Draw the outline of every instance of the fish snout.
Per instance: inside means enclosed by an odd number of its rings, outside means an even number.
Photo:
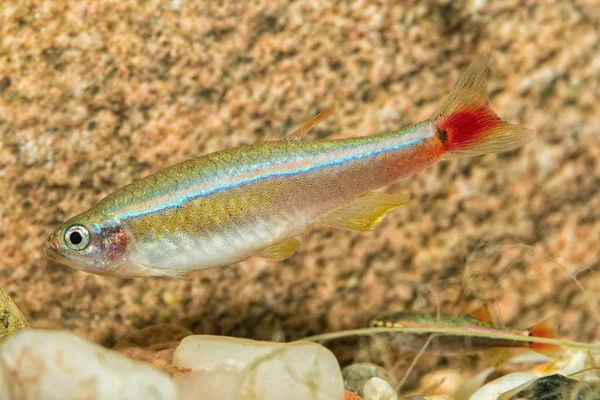
[[[59,253],[59,248],[58,243],[50,238],[46,243],[44,249],[44,251],[47,257],[51,259],[55,259],[58,257]]]

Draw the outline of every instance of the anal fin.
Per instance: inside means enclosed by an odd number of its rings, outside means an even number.
[[[511,358],[511,353],[505,348],[491,348],[484,351],[482,355],[483,358],[497,369],[499,369]]]
[[[280,261],[290,257],[299,249],[299,241],[293,238],[272,245],[257,251],[253,255],[257,257],[261,257],[276,261]]]
[[[403,205],[409,200],[410,196],[406,194],[390,194],[379,192],[371,192],[359,198],[350,204],[334,211],[323,218],[321,222],[329,226],[341,229],[363,232],[371,231],[390,211]]]

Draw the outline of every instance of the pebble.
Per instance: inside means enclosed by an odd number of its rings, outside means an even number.
[[[175,352],[173,362],[175,369],[174,380],[178,387],[180,396],[178,400],[248,400],[252,399],[269,400],[304,400],[308,399],[321,400],[344,399],[343,381],[339,365],[333,354],[323,346],[310,342],[277,343],[208,335],[194,335],[185,338]]]
[[[364,387],[364,396],[365,400],[397,400],[398,396],[397,394],[388,382],[378,377],[374,377],[367,381]]]
[[[0,400],[11,400],[12,395],[11,394],[8,384],[9,380],[7,374],[6,368],[0,362]]]
[[[176,387],[168,376],[149,365],[136,362],[103,347],[66,332],[29,329],[20,332],[7,339],[0,349],[0,384],[2,379],[2,369],[7,374],[9,383],[0,385],[0,399],[15,400],[69,400],[73,399],[98,400],[135,400],[139,399],[156,400],[172,400],[177,398]]]
[[[562,350],[559,357],[541,365],[537,365],[528,371],[510,373],[492,381],[483,386],[473,393],[469,400],[496,400],[501,394],[506,393],[528,382],[532,382],[541,377],[557,374],[564,375],[578,374],[585,370],[590,366],[596,365],[600,360],[600,354],[596,352],[590,352],[586,350],[566,348]]]
[[[370,379],[374,377],[378,377],[387,381],[391,380],[391,376],[381,367],[371,363],[356,363],[347,366],[342,370],[342,374],[344,381],[344,385],[346,390],[354,392],[360,396],[364,395],[363,390],[365,383]]]
[[[501,395],[497,400],[525,400],[548,399],[580,399],[591,400],[600,398],[600,382],[596,381],[592,382],[581,381],[577,379],[571,379],[559,374],[555,374],[549,376],[543,377],[531,382],[528,382],[512,390]]]

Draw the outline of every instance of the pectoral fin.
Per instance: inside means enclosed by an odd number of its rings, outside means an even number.
[[[285,241],[277,243],[257,251],[253,254],[254,256],[266,258],[271,260],[280,261],[290,257],[298,250],[299,246],[299,242],[295,239],[290,239]]]
[[[371,231],[390,211],[405,204],[409,200],[410,196],[405,194],[390,194],[379,192],[371,192],[361,197],[352,203],[333,212],[324,217],[321,222],[329,226],[341,229],[363,232]]]
[[[135,276],[140,276],[157,277],[167,279],[178,279],[191,281],[191,278],[187,277],[188,271],[184,270],[170,269],[164,269],[146,265],[139,264],[136,266],[140,269],[138,270],[140,274]]]

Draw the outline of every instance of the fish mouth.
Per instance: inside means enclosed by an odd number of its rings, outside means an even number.
[[[58,246],[55,242],[49,241],[45,244],[44,251],[45,253],[48,258],[57,261],[61,259],[59,252]]]
[[[52,241],[48,241],[45,245],[44,250],[46,257],[51,260],[59,263],[63,265],[68,266],[74,269],[81,269],[81,267],[75,262],[64,256],[61,252],[58,244]]]

